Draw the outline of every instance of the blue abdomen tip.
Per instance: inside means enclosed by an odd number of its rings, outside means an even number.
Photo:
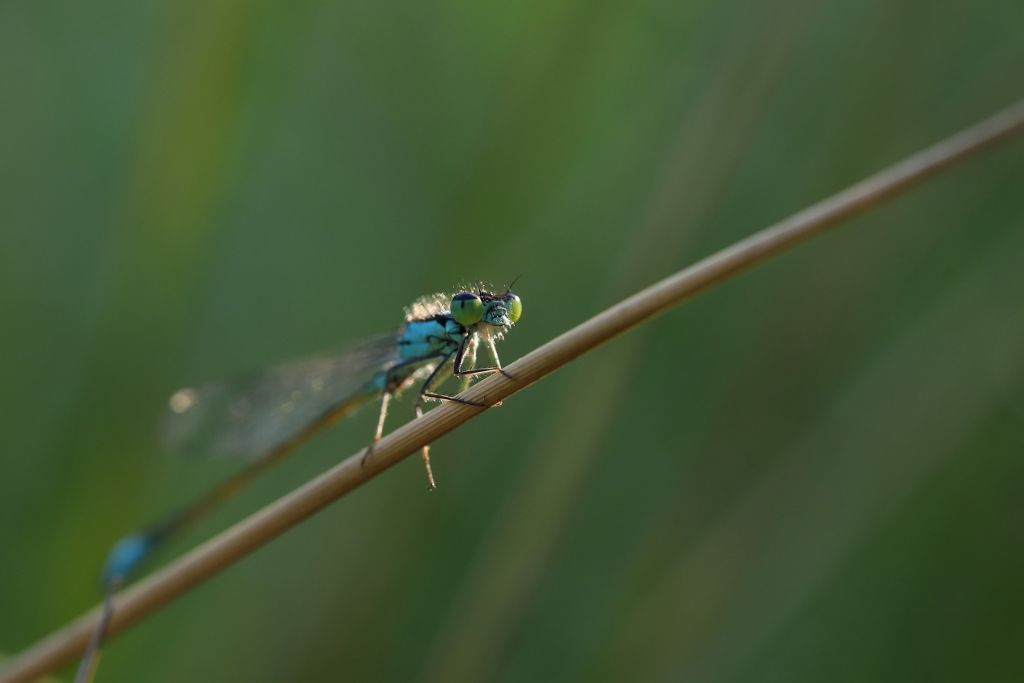
[[[107,585],[116,578],[123,579],[134,570],[137,566],[147,555],[154,545],[153,538],[147,533],[136,533],[119,540],[109,553],[103,569],[102,576],[103,586]]]

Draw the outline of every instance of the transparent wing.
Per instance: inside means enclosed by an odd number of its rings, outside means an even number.
[[[369,383],[385,365],[397,358],[394,333],[365,339],[332,352],[291,361],[263,372],[209,383],[196,389],[182,389],[172,396],[161,422],[161,435],[164,445],[171,450],[189,454],[239,456],[249,459],[257,459],[267,454],[336,407],[349,403],[354,406],[380,395]]]

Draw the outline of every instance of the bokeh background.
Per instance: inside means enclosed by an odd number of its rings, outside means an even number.
[[[178,387],[254,369],[395,327],[414,298],[476,279],[502,286],[517,276],[525,314],[500,348],[507,363],[621,298],[1024,96],[1024,3],[995,0],[520,0],[423,2],[303,0],[1,0],[0,5],[0,650],[12,654],[97,603],[96,573],[111,542],[209,487],[236,467],[229,461],[178,460],[161,451],[154,426],[168,395]],[[346,680],[436,683],[540,681],[1020,681],[1024,674],[1024,144],[1018,142],[973,162],[612,342],[434,444],[435,493],[414,457],[119,637],[106,648],[97,682]],[[361,448],[374,430],[372,408],[324,434],[160,557],[165,562]],[[392,410],[395,426],[410,413],[408,397]]]

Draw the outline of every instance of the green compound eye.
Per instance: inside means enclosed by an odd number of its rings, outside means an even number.
[[[508,317],[510,321],[514,323],[517,322],[521,315],[522,309],[521,299],[517,295],[510,293],[506,293],[506,299],[508,303]]]
[[[458,294],[453,298],[451,306],[451,313],[453,318],[462,325],[469,326],[479,322],[483,314],[483,304],[480,298],[475,294],[468,292],[463,292]]]

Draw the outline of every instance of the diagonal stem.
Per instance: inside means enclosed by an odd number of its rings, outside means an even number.
[[[496,404],[590,350],[687,299],[843,221],[895,197],[928,178],[1024,130],[1024,100],[999,113],[689,267],[645,289],[552,340],[507,367],[510,375],[494,374],[460,395],[464,400],[485,405]],[[105,631],[113,636],[380,473],[487,409],[449,401],[377,442],[364,467],[359,464],[364,452],[357,453],[323,474],[238,523],[116,596],[113,614]],[[101,615],[101,605],[25,650],[0,669],[0,683],[26,683],[72,661],[83,653]]]

